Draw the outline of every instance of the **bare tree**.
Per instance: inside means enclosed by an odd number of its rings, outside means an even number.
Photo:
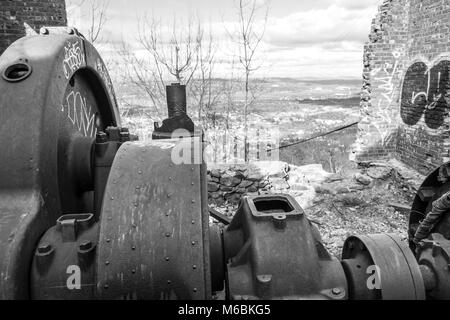
[[[163,103],[164,93],[164,80],[160,69],[154,68],[149,57],[138,57],[134,49],[122,39],[120,48],[118,48],[119,55],[121,58],[125,67],[124,72],[122,75],[122,82],[131,83],[136,88],[144,92],[151,101],[154,115],[161,119],[163,116],[160,110],[160,107]],[[124,105],[132,105],[125,101]]]
[[[88,29],[87,38],[91,43],[95,43],[96,41],[101,39],[101,34],[103,30],[104,26],[108,19],[107,14],[108,9],[109,5],[109,0],[88,0],[90,3],[90,24]]]
[[[198,110],[198,118],[204,128],[208,128],[209,125],[215,126],[214,119],[214,108],[217,104],[224,90],[222,81],[215,81],[214,77],[214,73],[216,61],[216,49],[210,29],[206,40],[204,35],[199,39],[203,39],[198,44],[199,48],[198,53],[198,66],[190,86],[190,90],[192,98],[196,105]]]
[[[238,11],[239,21],[237,35],[239,47],[239,61],[244,71],[245,98],[244,103],[244,112],[245,156],[245,161],[248,161],[248,109],[253,103],[255,99],[251,86],[251,75],[261,67],[255,64],[255,55],[264,36],[267,23],[269,9],[268,5],[258,6],[257,0],[238,0]],[[256,19],[260,10],[264,10],[263,15],[263,21],[260,30],[256,30]]]
[[[109,0],[68,0],[68,4],[70,9],[68,11],[68,16],[75,14],[73,7],[80,9],[84,7],[87,8],[87,13],[83,14],[80,18],[89,22],[82,25],[76,26],[80,31],[86,38],[86,39],[92,43],[102,40],[102,34],[105,25],[108,20],[108,16],[107,14],[109,6]]]
[[[160,81],[164,83],[164,79],[165,71],[178,82],[188,85],[198,67],[198,61],[200,46],[203,36],[203,31],[200,23],[195,23],[192,17],[189,18],[188,23],[186,27],[178,27],[177,24],[180,21],[175,18],[173,20],[171,29],[167,28],[165,33],[161,22],[153,18],[144,17],[139,23],[139,42],[152,58],[158,74]],[[167,34],[168,38],[163,36]]]
[[[146,16],[138,20],[138,34],[137,41],[138,47],[132,48],[123,41],[119,51],[127,70],[125,74],[126,80],[145,92],[153,104],[153,109],[158,117],[162,116],[161,108],[164,103],[165,91],[165,85],[175,81],[186,85],[192,101],[197,108],[199,120],[205,125],[208,113],[217,102],[221,93],[214,87],[215,47],[211,32],[205,36],[202,24],[191,16],[186,22],[175,18],[170,25],[163,25],[160,20]],[[138,49],[140,53],[136,53]]]

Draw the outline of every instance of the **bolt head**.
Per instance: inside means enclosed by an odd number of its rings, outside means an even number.
[[[99,143],[104,143],[108,141],[108,137],[106,133],[104,132],[98,132],[96,136],[96,142]]]
[[[332,292],[334,295],[338,295],[342,293],[340,292],[342,292],[340,288],[334,288],[333,287]]]

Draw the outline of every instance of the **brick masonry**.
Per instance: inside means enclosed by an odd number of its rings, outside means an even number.
[[[26,32],[24,23],[26,23],[37,32],[43,26],[63,26],[67,25],[67,21],[65,0],[28,0],[24,1],[12,0],[0,0],[0,54],[13,42],[19,38],[25,36]]]
[[[363,87],[361,97],[361,120],[357,142],[354,149],[354,156],[357,161],[371,161],[394,157],[404,162],[424,174],[446,161],[450,161],[450,119],[449,115],[450,91],[449,71],[450,61],[450,2],[446,0],[384,0],[380,6],[379,11],[372,23],[369,39],[364,48]]]

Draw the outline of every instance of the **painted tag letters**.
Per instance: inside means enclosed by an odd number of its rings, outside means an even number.
[[[404,80],[401,98],[401,117],[404,123],[411,126],[417,124],[424,114],[426,126],[431,129],[437,129],[443,125],[447,107],[446,95],[449,83],[449,69],[450,61],[442,61],[430,68],[423,62],[416,62],[410,66],[406,73]]]
[[[63,69],[66,79],[70,79],[70,78],[74,73],[77,70],[82,66],[85,65],[85,57],[84,52],[81,41],[74,42],[68,42],[64,48],[65,52],[63,63]]]

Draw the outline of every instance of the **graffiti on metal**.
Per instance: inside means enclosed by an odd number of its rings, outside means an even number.
[[[69,91],[66,97],[62,106],[62,110],[70,121],[77,129],[80,132],[87,137],[94,137],[96,133],[95,114],[92,109],[94,109],[88,103],[86,98],[80,92],[76,91]]]
[[[84,65],[85,65],[85,56],[82,42],[81,40],[73,42],[69,42],[65,45],[64,52],[63,69],[66,79],[70,79],[74,72]]]

